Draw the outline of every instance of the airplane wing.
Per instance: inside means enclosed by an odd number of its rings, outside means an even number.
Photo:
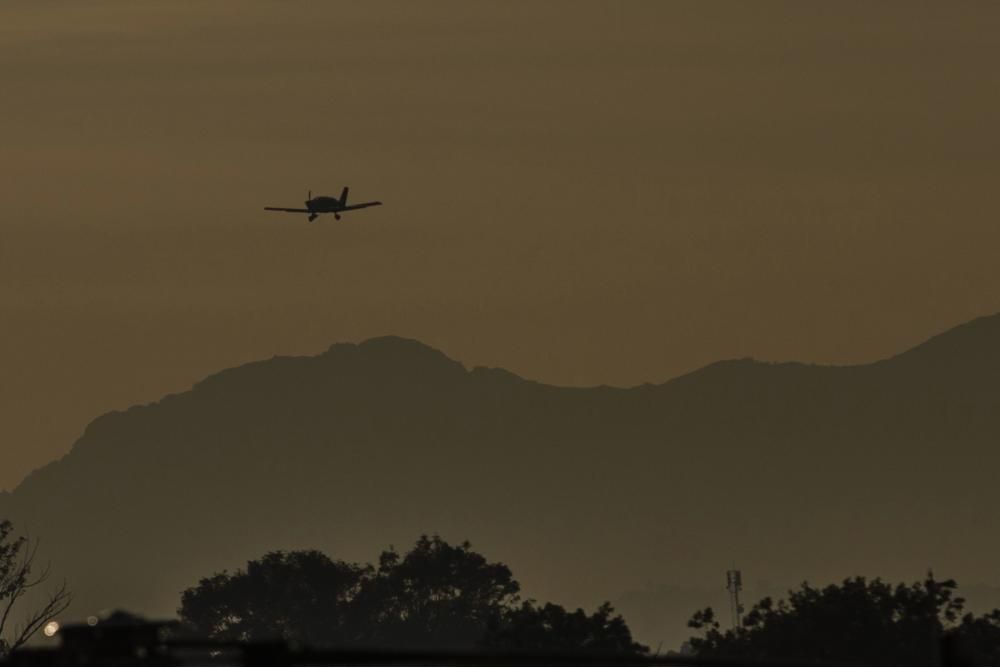
[[[294,208],[265,207],[264,206],[264,210],[273,211],[287,212],[306,213],[311,213],[310,209]]]
[[[369,202],[350,205],[344,207],[338,210],[341,211],[346,211],[364,208],[374,206],[382,205],[382,202],[378,201],[373,202]]]

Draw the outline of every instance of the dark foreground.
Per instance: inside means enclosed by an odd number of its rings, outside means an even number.
[[[284,642],[217,642],[185,637],[176,631],[176,623],[102,623],[70,626],[60,630],[61,645],[53,648],[34,648],[15,651],[5,660],[0,660],[0,667],[192,667],[199,665],[232,665],[236,667],[285,667],[339,665],[409,665],[425,667],[444,665],[459,667],[543,667],[549,665],[627,666],[636,665],[670,665],[696,667],[876,667],[880,666],[845,663],[776,661],[762,662],[721,659],[705,659],[686,655],[642,656],[587,652],[491,652],[384,651],[376,649],[318,650],[290,645]],[[962,659],[947,640],[941,647],[940,660],[941,667],[982,667]]]

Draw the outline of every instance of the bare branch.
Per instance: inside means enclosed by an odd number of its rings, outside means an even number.
[[[35,562],[40,543],[39,539],[31,540],[27,535],[24,538],[28,548],[24,550],[20,568],[21,586],[26,589],[32,588],[42,583],[48,578],[50,570],[50,564],[47,564],[40,575],[33,580],[30,579],[30,575]]]
[[[16,587],[7,594],[7,601],[4,607],[2,615],[0,618],[0,637],[6,628],[11,612],[19,598],[25,593],[23,587]]]
[[[26,592],[26,584],[31,571],[32,563],[38,547],[37,542],[31,544],[27,537],[21,536],[11,543],[10,549],[6,554],[7,561],[4,565],[4,569],[7,573],[3,588],[0,588],[0,599],[7,598],[0,621],[0,637],[7,626],[12,610],[17,602]],[[28,548],[24,549],[26,544]]]
[[[0,657],[24,645],[48,622],[66,611],[72,601],[72,596],[65,581],[54,591],[49,594],[43,605],[29,612],[24,622],[12,632],[13,639],[9,642],[4,638],[15,609],[24,596],[32,589],[44,584],[50,578],[51,564],[46,564],[39,574],[33,577],[32,572],[36,563],[40,541],[24,535],[10,540],[11,528],[10,522],[0,521]]]
[[[27,642],[49,621],[66,611],[72,602],[72,597],[65,580],[58,589],[50,595],[46,604],[31,614],[28,619],[15,634],[15,638],[10,645],[11,650],[15,650]]]

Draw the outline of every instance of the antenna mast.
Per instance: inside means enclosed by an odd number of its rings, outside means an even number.
[[[733,630],[740,628],[742,624],[742,616],[743,608],[738,597],[742,588],[742,580],[740,570],[732,569],[726,572],[727,582],[727,589],[730,595],[730,601]]]

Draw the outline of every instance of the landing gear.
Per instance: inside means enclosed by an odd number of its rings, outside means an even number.
[[[311,213],[308,218],[309,223],[310,222],[312,222],[319,216],[315,213]]]
[[[335,213],[334,215],[336,220],[340,220],[341,218],[341,216],[339,214]]]

